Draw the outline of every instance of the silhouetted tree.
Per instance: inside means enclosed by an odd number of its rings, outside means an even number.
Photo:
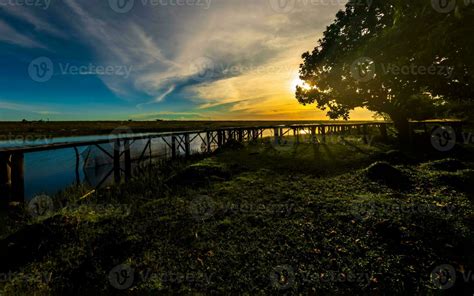
[[[334,119],[341,118],[348,119],[350,111],[358,107],[364,107],[392,119],[399,133],[400,140],[406,141],[408,137],[408,120],[413,119],[424,119],[434,116],[437,108],[442,108],[448,101],[473,98],[473,42],[471,36],[474,26],[474,6],[459,0],[453,9],[442,6],[443,2],[420,0],[376,0],[370,1],[350,0],[343,11],[338,12],[334,23],[327,27],[323,37],[314,50],[303,54],[304,61],[300,68],[300,77],[307,85],[297,87],[296,96],[299,102],[303,104],[315,103],[319,109],[328,110],[328,116]]]

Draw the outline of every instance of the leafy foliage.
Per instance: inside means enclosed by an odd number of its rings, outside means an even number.
[[[415,0],[411,1],[390,0],[359,1],[355,0],[348,3],[345,10],[338,13],[333,24],[327,27],[323,37],[313,51],[303,54],[304,61],[300,68],[300,76],[306,85],[297,87],[296,95],[299,102],[303,104],[316,104],[319,109],[328,110],[328,114],[332,119],[341,118],[348,119],[350,111],[358,107],[363,107],[390,117],[395,123],[400,132],[406,132],[408,119],[425,119],[435,115],[438,108],[444,106],[449,102],[463,100],[473,100],[473,61],[474,43],[470,37],[474,23],[474,6],[459,0],[455,9],[448,13],[441,13],[432,6],[436,1]]]

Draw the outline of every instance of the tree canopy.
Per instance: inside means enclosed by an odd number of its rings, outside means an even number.
[[[305,82],[304,86],[297,87],[296,96],[301,104],[316,104],[318,108],[328,111],[328,116],[334,119],[341,118],[348,119],[350,111],[358,107],[364,107],[370,110],[391,118],[402,136],[407,135],[409,119],[424,119],[435,116],[437,111],[453,101],[473,99],[473,62],[474,42],[470,35],[474,30],[474,5],[464,1],[424,0],[376,0],[370,1],[350,0],[343,11],[338,12],[335,21],[328,27],[312,52],[303,53],[304,62],[300,65],[300,78]]]

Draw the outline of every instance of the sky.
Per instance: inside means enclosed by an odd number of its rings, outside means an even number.
[[[163,119],[186,120],[305,120],[326,119],[325,113],[312,106],[301,106],[294,95],[302,53],[313,49],[327,26],[332,23],[338,10],[344,8],[345,0],[0,0],[0,120],[128,120],[148,120]],[[372,114],[363,110],[355,110],[350,118],[355,120],[370,119]]]

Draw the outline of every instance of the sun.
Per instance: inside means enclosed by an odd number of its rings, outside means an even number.
[[[294,92],[296,91],[296,87],[299,86],[305,89],[309,89],[309,87],[304,81],[300,79],[298,75],[291,81],[290,90],[290,91]]]

